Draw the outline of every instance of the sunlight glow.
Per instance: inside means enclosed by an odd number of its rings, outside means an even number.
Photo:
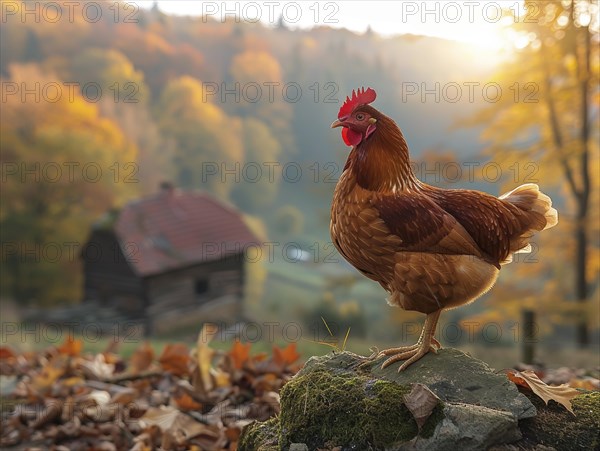
[[[514,0],[502,2],[492,1],[414,1],[406,0],[398,2],[386,1],[357,2],[349,1],[334,2],[328,1],[314,2],[206,1],[159,0],[158,5],[162,12],[179,15],[203,15],[216,20],[233,19],[235,15],[241,20],[252,22],[260,22],[268,26],[275,26],[281,17],[285,20],[286,26],[305,29],[321,26],[329,26],[335,28],[344,28],[361,33],[369,28],[384,36],[407,34],[423,35],[470,43],[480,48],[494,51],[511,47],[502,31],[503,25],[514,20],[502,15],[502,8],[509,10],[518,17],[522,17],[525,12],[523,0]],[[154,1],[146,0],[138,3],[143,7],[150,8]]]

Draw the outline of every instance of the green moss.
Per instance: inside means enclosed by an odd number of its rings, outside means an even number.
[[[600,449],[600,392],[592,392],[579,395],[572,400],[572,404],[575,416],[569,412],[562,406],[552,401],[546,407],[543,401],[527,391],[523,391],[537,408],[539,414],[534,418],[520,421],[520,426],[525,438],[530,441],[552,447],[558,450],[589,449]]]
[[[241,436],[237,447],[238,451],[275,451],[279,450],[278,442],[279,426],[279,417],[275,417],[263,422],[253,422],[245,427]]]
[[[327,443],[357,449],[381,449],[410,440],[416,436],[418,431],[416,423],[403,402],[403,396],[410,391],[410,386],[405,386],[389,381],[372,379],[366,376],[335,375],[327,371],[314,371],[305,375],[298,376],[288,383],[281,391],[280,444],[284,449],[291,443],[306,443],[311,450],[322,447]],[[440,420],[440,415],[433,415],[426,424],[427,430],[432,433],[436,422]],[[438,405],[436,413],[441,414],[441,406]]]

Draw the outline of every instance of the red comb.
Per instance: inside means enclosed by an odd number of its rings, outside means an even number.
[[[376,98],[376,92],[372,88],[368,88],[365,92],[364,86],[363,88],[352,92],[352,97],[347,97],[345,102],[341,107],[338,114],[338,119],[347,116],[359,105],[363,105],[372,103]]]

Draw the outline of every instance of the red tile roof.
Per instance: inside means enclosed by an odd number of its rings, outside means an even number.
[[[249,246],[256,246],[260,243],[243,221],[240,213],[203,193],[191,191],[187,192],[172,188],[163,188],[159,194],[127,204],[120,212],[113,227],[119,241],[122,251],[136,273],[141,276],[155,275],[166,271],[189,266],[195,264],[219,259],[227,255],[241,252]]]

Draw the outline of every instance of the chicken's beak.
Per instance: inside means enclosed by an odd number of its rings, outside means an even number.
[[[336,128],[342,126],[344,126],[343,122],[339,120],[335,120],[331,125],[332,130],[334,128]]]

